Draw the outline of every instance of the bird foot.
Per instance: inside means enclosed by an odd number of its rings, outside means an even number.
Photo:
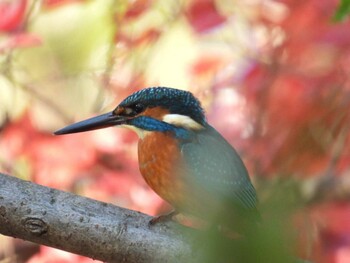
[[[149,221],[149,225],[151,225],[151,226],[161,222],[167,222],[172,220],[174,218],[172,217],[176,215],[179,213],[175,210],[171,211],[170,213],[158,216],[153,218]]]

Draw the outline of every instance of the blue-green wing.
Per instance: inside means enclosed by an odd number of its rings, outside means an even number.
[[[206,130],[201,132],[196,135],[196,140],[189,143],[183,143],[181,150],[187,165],[194,176],[196,185],[199,185],[209,193],[214,195],[226,200],[231,200],[243,208],[255,210],[257,201],[256,193],[254,188],[250,181],[247,171],[240,157],[228,142],[217,132],[212,127],[208,126]]]

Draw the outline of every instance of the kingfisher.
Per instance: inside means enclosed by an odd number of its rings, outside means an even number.
[[[257,195],[249,177],[246,167],[233,147],[207,122],[204,111],[199,100],[191,93],[187,91],[165,87],[150,87],[138,91],[125,98],[113,111],[72,124],[55,132],[54,135],[59,135],[89,131],[114,126],[128,127],[139,135],[138,154],[139,170],[147,184],[163,199],[173,206],[174,210],[168,214],[153,218],[151,224],[170,218],[179,213],[198,218],[205,221],[228,226],[234,224],[236,230],[245,226],[247,221],[255,220],[258,216],[257,207]]]

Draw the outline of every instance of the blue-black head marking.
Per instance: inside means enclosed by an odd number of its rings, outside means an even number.
[[[126,107],[137,104],[141,104],[145,107],[155,107],[159,106],[169,110],[170,114],[179,114],[191,117],[194,120],[202,125],[206,123],[204,111],[198,99],[193,96],[193,94],[187,91],[172,88],[162,87],[151,87],[136,92],[129,96],[120,103],[120,106]]]

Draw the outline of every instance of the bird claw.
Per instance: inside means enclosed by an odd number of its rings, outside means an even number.
[[[178,214],[178,212],[174,210],[170,212],[170,213],[158,216],[153,218],[149,221],[149,225],[152,226],[158,223],[163,222],[163,223],[165,222],[172,221],[173,217],[174,216]]]

